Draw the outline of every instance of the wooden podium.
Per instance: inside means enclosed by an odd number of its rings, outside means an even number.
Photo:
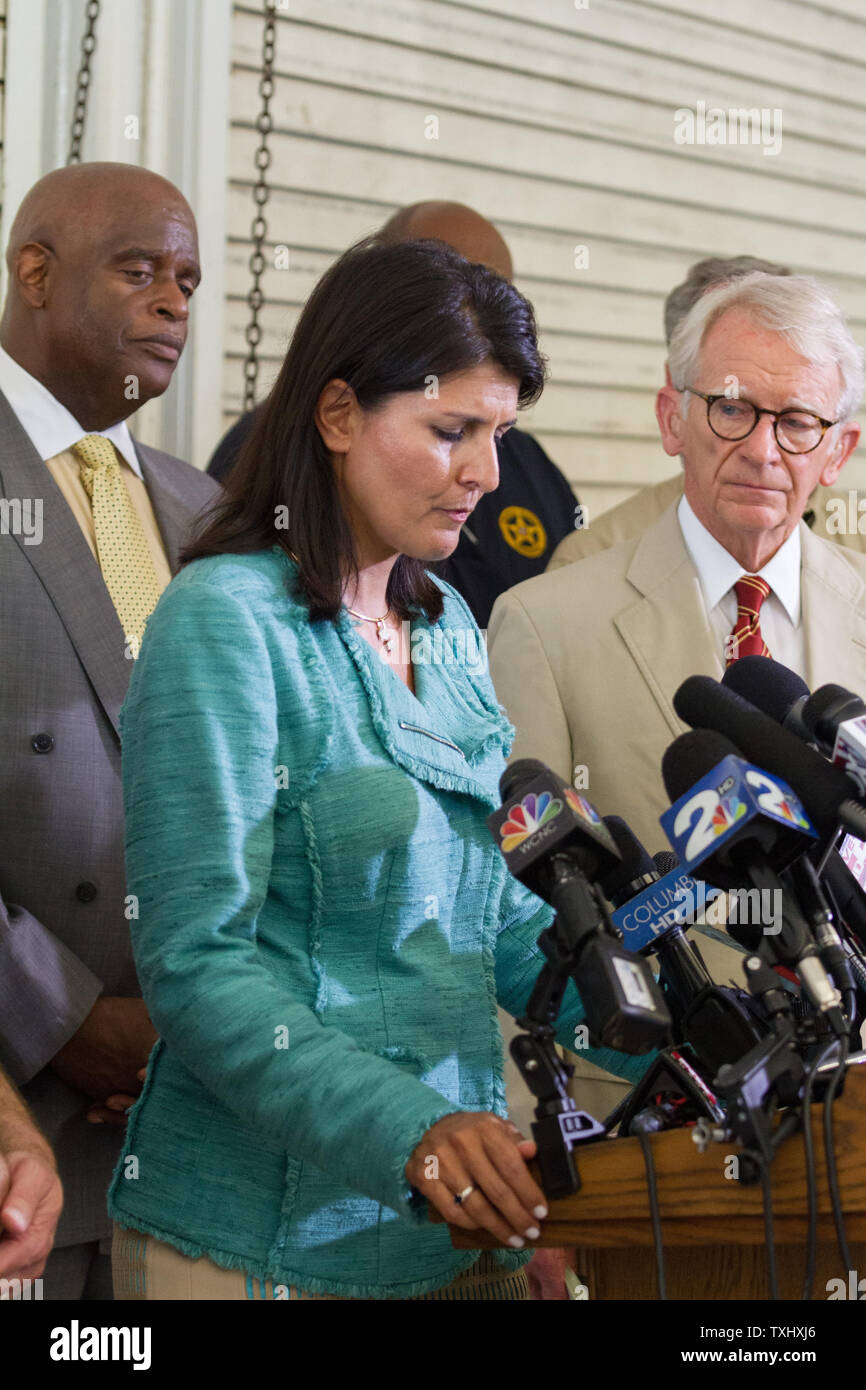
[[[768,1293],[761,1183],[746,1187],[727,1174],[740,1150],[736,1142],[713,1144],[701,1155],[688,1128],[664,1132],[650,1138],[655,1163],[669,1299],[766,1300]],[[657,1298],[655,1261],[644,1158],[637,1138],[605,1139],[575,1150],[582,1186],[576,1194],[549,1203],[550,1212],[535,1247],[577,1247],[576,1267],[594,1299],[644,1300]],[[834,1102],[833,1128],[837,1168],[848,1243],[857,1277],[866,1279],[866,1066],[849,1067],[842,1096]],[[801,1131],[783,1141],[772,1163],[773,1215],[779,1289],[782,1299],[800,1299],[806,1263],[807,1209],[803,1136]],[[841,1277],[849,1287],[849,1271],[842,1269],[836,1242],[824,1157],[822,1104],[811,1107],[818,1197],[818,1244],[813,1299],[827,1300],[827,1280]],[[500,1243],[487,1233],[449,1226],[452,1242],[456,1248],[494,1248]],[[431,1207],[431,1220],[443,1220]]]

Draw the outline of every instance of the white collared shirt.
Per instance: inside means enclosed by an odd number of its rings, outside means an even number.
[[[127,423],[122,421],[100,431],[86,431],[68,410],[37,380],[0,347],[0,389],[60,491],[97,562],[99,558],[91,500],[82,483],[80,458],[73,452],[74,446],[89,433],[96,433],[110,441],[120,457],[120,474],[142,527],[160,588],[166,587],[172,576],[162,537]]]
[[[806,671],[806,649],[801,617],[801,540],[798,526],[758,574],[770,587],[771,591],[760,609],[761,632],[772,656],[804,678]],[[711,534],[698,519],[684,494],[679,504],[677,515],[686,548],[698,574],[710,627],[715,638],[723,665],[726,642],[736,623],[737,605],[734,585],[747,571]]]
[[[140,479],[142,472],[126,422],[122,421],[100,431],[88,431],[81,427],[72,414],[50,392],[44,385],[30,374],[0,346],[0,389],[44,462],[71,449],[88,433],[97,433],[109,440]]]

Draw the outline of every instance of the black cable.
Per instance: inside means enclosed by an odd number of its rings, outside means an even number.
[[[631,1101],[637,1088],[636,1086],[627,1092],[623,1100],[619,1102],[612,1112],[603,1120],[603,1127],[607,1134],[617,1126],[627,1106]]]
[[[648,1193],[654,1240],[658,1291],[658,1296],[661,1301],[667,1301],[667,1297],[663,1242],[655,1167],[651,1144],[648,1134],[638,1129],[637,1134],[641,1147],[645,1164]],[[631,1132],[635,1132],[634,1121]]]
[[[819,1068],[838,1045],[835,1038],[815,1059],[807,1070],[803,1089],[802,1112],[808,1211],[807,1246],[807,1260],[802,1297],[802,1301],[811,1301],[814,1281],[817,1251],[817,1188],[811,1118],[812,1090]]]
[[[778,1284],[777,1265],[774,1238],[774,1224],[770,1167],[760,1152],[752,1149],[743,1150],[742,1159],[748,1159],[757,1167],[761,1176],[765,1238],[769,1297],[770,1301],[780,1301]]]
[[[772,1198],[771,1174],[769,1164],[762,1161],[761,1168],[762,1194],[764,1211],[765,1239],[767,1251],[767,1264],[769,1295],[771,1300],[780,1301],[774,1238],[774,1224]]]
[[[838,1247],[843,1263],[843,1269],[849,1271],[854,1268],[846,1236],[838,1179],[832,1121],[832,1105],[840,1082],[844,1074],[849,1050],[848,1037],[843,1037],[839,1039],[840,1055],[839,1064],[828,1086],[824,1101],[824,1138],[826,1167]]]

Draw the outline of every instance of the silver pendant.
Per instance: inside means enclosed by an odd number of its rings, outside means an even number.
[[[391,635],[386,632],[384,619],[375,620],[376,624],[377,638],[383,646],[387,654],[390,655],[392,649],[393,639]]]

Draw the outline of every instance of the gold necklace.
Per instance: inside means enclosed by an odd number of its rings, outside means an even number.
[[[390,614],[390,607],[382,617],[378,618],[368,616],[347,607],[347,612],[360,620],[375,624],[377,638],[384,648],[386,653],[390,656],[393,644],[393,636],[386,631],[385,623]]]

